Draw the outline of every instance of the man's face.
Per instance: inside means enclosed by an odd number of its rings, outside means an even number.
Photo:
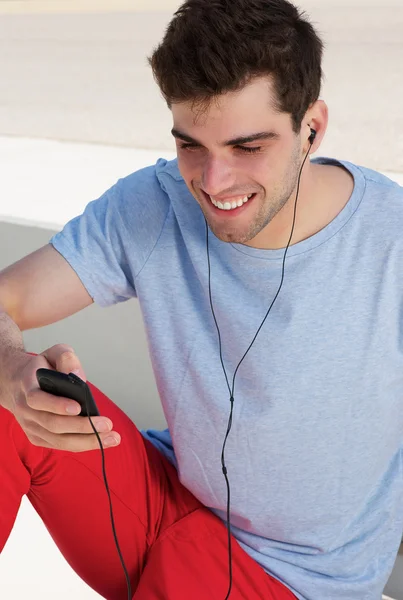
[[[173,133],[176,139],[179,169],[190,191],[198,202],[211,230],[221,241],[261,246],[265,235],[265,229],[291,197],[295,191],[302,162],[301,138],[292,131],[290,114],[277,114],[270,107],[270,81],[266,78],[258,78],[238,92],[232,92],[221,96],[212,102],[208,110],[198,117],[191,103],[177,103],[172,106],[174,124]]]

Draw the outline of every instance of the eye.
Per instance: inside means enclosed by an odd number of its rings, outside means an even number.
[[[185,150],[192,150],[200,148],[200,147],[195,144],[187,143],[182,143],[184,144],[180,144],[180,149]]]
[[[262,148],[260,147],[249,147],[240,145],[233,147],[242,152],[251,154],[260,152]],[[197,145],[192,143],[181,143],[180,145],[180,149],[183,150],[187,150],[191,151],[196,150],[201,148]]]
[[[249,147],[239,145],[235,147],[245,153],[257,153],[261,151],[261,147]]]

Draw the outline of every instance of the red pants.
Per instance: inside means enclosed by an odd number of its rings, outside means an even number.
[[[229,585],[227,535],[225,524],[206,508],[179,482],[176,470],[140,433],[128,417],[102,393],[90,384],[101,414],[109,417],[122,437],[121,446],[105,450],[107,478],[110,486],[118,538],[131,579],[134,600],[224,600]],[[112,534],[107,496],[102,477],[100,450],[77,454],[34,447],[29,441],[13,416],[0,406],[0,552],[4,546],[13,526],[22,497],[25,493],[43,521],[60,550],[76,573],[103,597],[109,600],[123,600],[127,598],[125,578],[117,553]],[[295,596],[282,584],[268,575],[233,539],[233,585],[230,600],[295,600]]]

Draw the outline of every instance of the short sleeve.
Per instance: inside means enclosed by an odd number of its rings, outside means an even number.
[[[166,197],[157,180],[154,167],[149,167],[120,180],[99,198],[89,203],[83,214],[74,218],[65,225],[62,231],[53,236],[49,242],[67,261],[77,274],[95,303],[104,307],[126,301],[136,296],[135,279],[149,257],[155,246],[165,221],[168,208]]]

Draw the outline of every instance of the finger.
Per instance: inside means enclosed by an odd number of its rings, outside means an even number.
[[[43,391],[37,386],[26,392],[26,404],[32,409],[36,411],[43,411],[48,413],[52,413],[56,415],[71,415],[75,416],[80,414],[81,410],[81,407],[79,403],[73,400],[63,397],[54,395]]]
[[[85,417],[72,417],[56,415],[48,412],[31,410],[31,412],[26,414],[26,418],[53,434],[93,434],[94,432],[90,420]],[[105,417],[90,417],[95,428],[98,433],[107,433],[112,431],[113,427],[111,420]]]
[[[82,452],[100,449],[100,445],[98,439],[95,434],[87,436],[83,435],[65,434],[67,435],[62,436],[62,449],[71,452]],[[112,433],[100,434],[99,437],[101,442],[102,448],[106,449],[116,447],[121,443],[121,436],[116,432],[110,432]],[[58,442],[60,440],[60,436],[55,436]]]
[[[80,361],[72,347],[66,344],[57,344],[41,353],[56,370],[62,373],[68,374],[72,372],[74,373],[84,381],[86,381],[86,376]]]
[[[40,411],[35,411],[27,407],[18,416],[18,421],[25,432],[29,440],[35,445],[42,447],[75,452],[79,452],[97,449],[99,448],[98,438],[95,434],[65,433],[60,434],[50,431],[44,427],[37,421],[38,416],[44,416]],[[98,435],[104,448],[109,448],[120,444],[121,439],[119,433],[113,431],[101,432]],[[83,427],[86,421],[92,431],[91,424],[87,418],[78,417],[77,419],[69,417],[57,417],[66,421],[75,420],[79,421],[79,427]],[[96,424],[99,418],[94,418],[93,423]],[[48,428],[50,423],[47,423]],[[106,420],[111,423],[109,419]]]
[[[100,449],[100,445],[96,434],[89,435],[77,434],[54,434],[42,428],[38,425],[32,435],[44,441],[43,446],[70,452],[82,452]],[[121,441],[120,435],[116,432],[111,432],[98,434],[103,448],[107,449],[118,446]]]

